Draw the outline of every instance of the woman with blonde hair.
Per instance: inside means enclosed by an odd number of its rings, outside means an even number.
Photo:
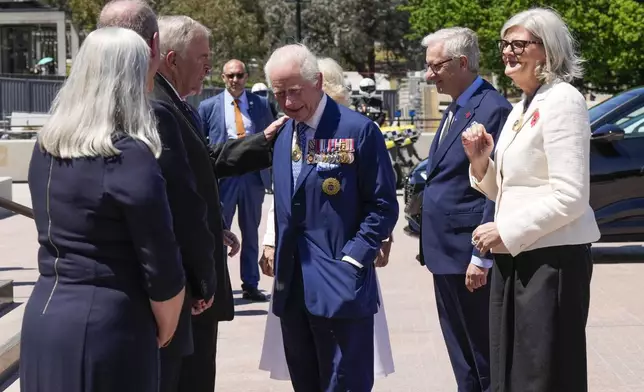
[[[269,372],[272,379],[281,380],[289,380],[290,376],[285,356],[281,328],[280,319],[272,313],[272,299],[269,307],[259,368]],[[387,323],[382,296],[379,287],[380,306],[374,318],[374,373],[376,377],[385,377],[394,372],[394,365]],[[323,90],[334,101],[349,107],[349,91],[345,85],[344,80],[343,70],[337,62],[330,58],[319,58],[318,66],[323,76]],[[263,239],[264,250],[260,263],[262,271],[267,276],[273,277],[273,267],[275,238],[274,206],[272,202],[267,215],[267,228]],[[385,267],[388,263],[392,241],[390,236],[389,240],[384,243],[378,257],[374,262],[377,267]]]
[[[498,392],[524,391],[535,392],[587,392],[587,366],[585,330],[589,308],[592,267],[590,244],[598,240],[600,235],[593,211],[589,204],[589,175],[590,129],[588,112],[584,96],[569,83],[582,76],[581,60],[576,53],[573,39],[565,23],[557,13],[550,9],[536,8],[515,15],[503,25],[499,47],[507,74],[526,96],[511,112],[494,148],[494,140],[481,125],[476,125],[462,134],[462,141],[470,162],[472,186],[496,202],[495,221],[480,226],[473,232],[472,243],[482,253],[492,250],[494,257],[490,291],[490,362],[492,390]]]
[[[40,131],[30,164],[28,179],[39,242],[38,261],[40,275],[25,309],[21,338],[20,379],[22,392],[71,392],[116,391],[157,392],[159,379],[159,347],[167,344],[174,334],[183,302],[185,278],[178,246],[176,242],[163,178],[157,160],[163,150],[145,88],[154,72],[148,44],[133,30],[109,27],[97,30],[87,36],[75,60],[68,78],[54,101],[50,119]]]

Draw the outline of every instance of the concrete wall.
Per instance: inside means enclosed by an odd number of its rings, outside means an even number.
[[[36,140],[34,139],[26,140],[15,139],[17,140],[0,140],[0,177],[11,177],[14,182],[27,182],[28,174],[29,165]]]

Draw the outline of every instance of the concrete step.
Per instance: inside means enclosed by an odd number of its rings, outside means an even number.
[[[24,315],[25,304],[21,304],[0,318],[0,380],[5,380],[15,372],[19,365],[20,351],[20,339],[23,315]]]
[[[13,280],[0,280],[0,317],[5,313],[10,310],[10,309],[14,303]]]

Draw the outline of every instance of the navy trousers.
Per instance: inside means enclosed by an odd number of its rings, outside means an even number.
[[[260,277],[258,264],[259,256],[259,247],[258,228],[261,220],[262,206],[265,195],[265,189],[259,172],[253,172],[241,176],[222,179],[220,183],[220,195],[223,206],[222,213],[226,227],[230,228],[236,211],[238,208],[238,222],[241,232],[240,274],[244,289],[249,288],[257,288]]]
[[[489,345],[489,311],[490,283],[470,294],[465,285],[465,275],[433,275],[435,294],[440,324],[458,387],[458,392],[490,392]]]
[[[302,280],[301,267],[298,263],[294,269],[294,276],[285,311],[281,323],[286,358],[294,392],[368,392],[372,390],[374,382],[374,316],[357,319],[348,319],[326,318],[312,315],[306,310]]]

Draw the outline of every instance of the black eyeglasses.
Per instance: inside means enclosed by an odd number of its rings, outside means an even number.
[[[237,79],[241,79],[244,78],[245,74],[246,73],[232,73],[228,74],[225,74],[225,76],[229,79],[234,79],[234,77],[237,77]]]
[[[524,40],[515,40],[511,41],[501,40],[497,40],[498,47],[500,52],[503,52],[507,46],[511,46],[511,50],[514,55],[522,55],[528,45],[533,44],[541,45],[544,43],[540,41]]]
[[[455,58],[449,58],[447,59],[434,64],[428,63],[427,62],[427,67],[432,70],[433,73],[436,74],[443,68],[443,65],[453,60]]]

